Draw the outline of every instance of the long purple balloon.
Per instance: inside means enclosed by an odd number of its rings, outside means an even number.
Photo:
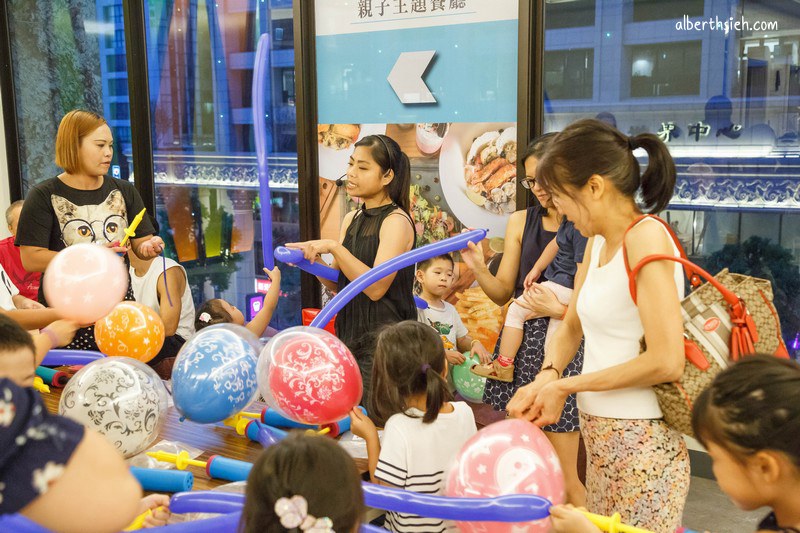
[[[258,41],[254,66],[252,90],[252,105],[254,125],[254,135],[258,167],[259,193],[261,212],[261,224],[263,263],[265,267],[271,270],[274,266],[272,238],[272,221],[271,196],[269,180],[268,149],[266,135],[266,113],[264,106],[266,81],[269,77],[269,53],[270,39],[268,34],[262,34]]]
[[[396,512],[409,513],[427,517],[451,520],[468,521],[522,522],[542,519],[549,516],[550,501],[540,496],[519,494],[502,496],[491,498],[458,498],[412,492],[401,489],[363,482],[364,502],[367,506]],[[239,510],[244,504],[245,495],[205,491],[196,491],[176,494],[171,498],[170,510],[177,513],[200,512],[229,513]]]
[[[47,352],[44,359],[40,364],[43,366],[51,366],[74,365],[87,364],[95,360],[107,357],[99,352],[91,351],[55,349]]]
[[[457,250],[465,248],[469,242],[477,243],[484,239],[487,233],[486,229],[475,229],[404,253],[371,269],[354,280],[335,296],[320,312],[309,325],[322,329],[328,324],[335,314],[339,311],[357,295],[374,283],[392,273],[426,259]]]

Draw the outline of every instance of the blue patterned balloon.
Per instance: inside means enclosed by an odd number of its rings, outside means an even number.
[[[200,423],[212,423],[221,421],[243,410],[253,399],[257,391],[257,376],[256,369],[260,347],[258,339],[244,327],[232,324],[219,324],[202,329],[185,343],[177,356],[172,373],[173,398],[177,410],[187,419]]]

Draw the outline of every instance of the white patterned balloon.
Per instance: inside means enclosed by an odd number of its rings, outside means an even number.
[[[93,361],[77,372],[67,384],[62,394],[59,405],[59,414],[70,418],[102,434],[127,458],[142,452],[155,440],[166,417],[168,406],[168,393],[163,383],[154,370],[142,362],[126,357],[113,357]]]

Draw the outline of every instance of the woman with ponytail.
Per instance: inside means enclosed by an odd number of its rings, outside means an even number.
[[[410,212],[410,164],[407,156],[393,139],[384,135],[370,135],[358,141],[348,163],[346,187],[348,194],[361,200],[361,208],[347,214],[344,218],[339,241],[328,239],[286,244],[287,247],[302,249],[306,259],[313,263],[323,254],[331,254],[333,258],[332,267],[340,271],[337,283],[319,278],[326,287],[335,292],[341,291],[351,282],[374,267],[414,248],[416,241],[415,227]],[[370,380],[373,357],[375,332],[383,325],[417,318],[413,296],[414,267],[410,266],[377,281],[358,295],[338,313],[335,325],[337,335],[353,353],[360,367],[364,386],[363,403],[368,403],[371,387]]]
[[[370,405],[371,416],[380,424],[385,424],[384,436],[380,440],[375,425],[357,408],[351,412],[351,431],[366,441],[370,474],[373,482],[386,484],[412,491],[433,494],[441,493],[445,471],[462,446],[477,432],[472,409],[464,402],[453,402],[446,383],[447,368],[444,346],[438,333],[429,326],[417,321],[405,321],[383,328],[377,339],[373,372],[374,393]],[[388,512],[385,526],[392,531],[443,531],[448,527],[442,520],[426,518],[408,514]]]
[[[556,371],[539,373],[533,383],[520,389],[508,405],[509,414],[545,426],[559,419],[567,396],[577,393],[582,433],[587,450],[586,505],[590,512],[607,515],[620,511],[624,523],[659,532],[675,531],[680,525],[690,479],[688,451],[681,435],[665,425],[652,385],[678,380],[684,368],[683,331],[680,302],[684,292],[682,267],[669,261],[654,262],[643,268],[637,278],[638,302],[632,300],[625,264],[634,265],[647,255],[660,254],[677,256],[679,252],[661,222],[641,217],[643,213],[657,213],[667,207],[675,185],[675,165],[665,145],[652,133],[629,137],[598,120],[581,120],[568,127],[556,137],[538,165],[539,180],[557,206],[584,236],[589,237],[584,260],[577,272],[574,291],[564,320],[545,349],[544,368]],[[561,374],[576,352],[583,336],[585,340],[583,374],[561,379]],[[648,154],[648,164],[643,174],[633,152],[641,147]]]

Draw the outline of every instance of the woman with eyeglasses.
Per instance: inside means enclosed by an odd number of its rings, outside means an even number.
[[[393,139],[384,135],[369,135],[358,141],[348,163],[346,189],[349,196],[360,198],[362,207],[344,216],[339,240],[325,239],[296,243],[290,243],[285,246],[303,250],[305,258],[311,262],[319,261],[322,254],[331,254],[333,258],[332,267],[340,271],[338,280],[334,282],[320,278],[320,282],[334,292],[341,291],[354,280],[374,267],[414,248],[416,244],[416,232],[410,212],[410,164],[407,156]],[[337,336],[345,343],[354,355],[360,367],[364,388],[362,402],[368,402],[370,397],[373,354],[376,336],[382,325],[416,319],[417,314],[413,296],[414,267],[410,266],[389,275],[371,285],[341,309],[337,315],[335,326]]]
[[[495,349],[493,367],[513,359],[511,382],[487,378],[483,401],[499,411],[505,410],[509,402],[519,388],[532,382],[543,369],[545,340],[551,319],[558,320],[564,316],[566,308],[546,284],[536,283],[526,291],[526,278],[549,244],[555,239],[560,225],[565,223],[554,207],[549,195],[536,182],[536,167],[556,133],[549,133],[538,138],[529,145],[522,157],[527,176],[520,183],[536,197],[537,204],[523,211],[512,213],[507,226],[502,257],[497,273],[493,275],[486,266],[481,249],[473,245],[462,252],[462,258],[475,274],[477,282],[488,296],[499,305],[504,305],[513,297],[518,305],[529,309],[522,327],[522,341],[516,354],[500,354],[500,349],[508,330],[504,329]],[[579,443],[579,420],[575,397],[568,398],[562,418],[556,423],[542,428],[558,453],[565,476],[568,501],[575,505],[584,505],[585,490],[577,475],[577,458]],[[564,377],[580,374],[583,347],[572,362],[563,372]],[[567,265],[574,276],[581,253],[574,255],[575,263]],[[542,274],[538,282],[544,282],[549,278]],[[553,280],[563,285],[565,280]]]

